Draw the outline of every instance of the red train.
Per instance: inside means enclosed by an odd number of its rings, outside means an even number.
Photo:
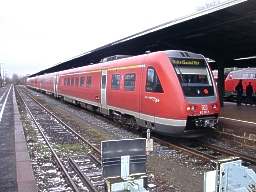
[[[235,71],[231,71],[227,76],[225,80],[225,95],[226,97],[231,99],[231,98],[236,96],[236,93],[235,88],[239,81],[240,80],[242,80],[243,88],[244,91],[243,92],[245,97],[246,89],[246,87],[250,81],[254,91],[254,95],[255,97],[256,85],[256,68],[246,68],[244,69],[237,70]]]
[[[97,111],[131,125],[135,127],[140,127],[149,128],[154,131],[165,135],[182,136],[200,135],[206,132],[208,128],[216,126],[220,109],[219,99],[213,76],[205,59],[202,55],[184,51],[171,50],[151,53],[114,60],[117,57],[112,57],[105,59],[100,63],[53,73],[28,78],[27,83],[29,87],[53,94],[54,96],[83,106],[89,109]]]

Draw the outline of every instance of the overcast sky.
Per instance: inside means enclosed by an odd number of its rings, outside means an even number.
[[[182,16],[188,15],[196,11],[197,8],[214,0],[164,0],[160,1],[154,0],[131,0],[127,1],[117,0],[92,0],[94,1],[83,0],[0,0],[0,62],[8,75],[11,76],[13,72],[20,75],[31,74],[64,61],[88,51],[149,28]],[[220,0],[221,3],[226,0]]]

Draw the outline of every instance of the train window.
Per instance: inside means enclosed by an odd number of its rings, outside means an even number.
[[[135,73],[131,73],[133,74],[126,74],[124,77],[124,86],[125,90],[132,91],[135,89],[135,81],[136,77]]]
[[[86,77],[80,77],[80,86],[83,87],[84,86],[85,78]]]
[[[210,72],[205,61],[206,60],[200,59],[189,58],[185,59],[175,58],[170,58],[171,62],[172,62],[178,78],[184,94],[187,97],[203,97],[214,96],[214,93],[213,80],[210,75]]]
[[[87,76],[86,83],[86,87],[88,88],[92,87],[92,77],[91,76]]]
[[[66,87],[67,83],[67,78],[64,78],[64,84]]]
[[[149,67],[147,70],[147,74],[146,87],[146,91],[149,92],[156,92],[163,93],[163,91],[160,81],[156,72],[154,68],[153,67]]]
[[[105,89],[106,87],[106,75],[103,75],[102,78],[102,89]]]
[[[79,84],[79,78],[77,76],[75,79],[75,86],[78,86]]]
[[[121,75],[119,74],[113,74],[112,77],[111,88],[114,89],[120,89],[120,83]]]
[[[249,74],[245,73],[246,74],[242,74],[242,79],[248,79],[249,78]]]

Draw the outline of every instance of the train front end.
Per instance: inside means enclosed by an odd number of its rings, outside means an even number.
[[[184,112],[187,118],[186,125],[184,131],[184,135],[193,135],[197,136],[203,135],[210,130],[217,127],[218,119],[218,115],[220,112],[220,103],[217,90],[213,76],[205,58],[201,55],[188,52],[182,52],[180,57],[175,56],[169,58],[173,66],[180,83],[183,92],[185,103],[184,108],[185,106]]]

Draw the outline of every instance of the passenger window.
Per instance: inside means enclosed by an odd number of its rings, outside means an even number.
[[[126,74],[124,77],[124,86],[125,90],[132,91],[135,89],[135,81],[136,77],[135,73],[131,73],[133,74]]]
[[[154,68],[153,67],[149,67],[147,70],[147,74],[146,87],[146,91],[149,92],[156,92],[163,93],[163,91],[160,81],[156,72]]]
[[[113,74],[112,77],[111,88],[114,89],[120,89],[120,83],[121,75],[119,74]]]
[[[242,74],[242,78],[244,79],[248,79],[248,74],[244,73],[246,74]]]
[[[91,76],[87,76],[86,83],[86,87],[88,88],[92,87],[92,77]]]
[[[80,86],[83,87],[84,86],[85,78],[86,77],[80,77]]]
[[[102,78],[102,89],[105,89],[106,87],[106,75],[103,75]]]

